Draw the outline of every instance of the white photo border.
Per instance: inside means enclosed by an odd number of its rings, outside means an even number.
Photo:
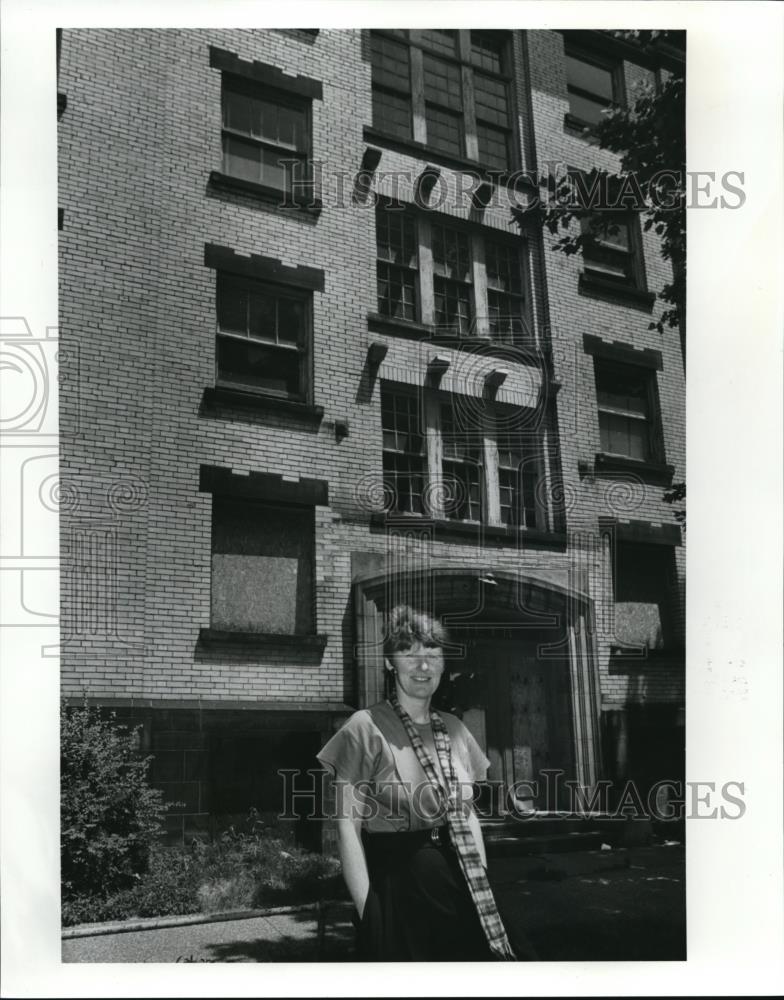
[[[25,317],[35,338],[57,325],[55,28],[429,25],[445,18],[457,26],[685,28],[687,32],[688,170],[742,173],[746,199],[741,210],[691,209],[688,218],[688,368],[687,781],[743,781],[746,811],[741,820],[689,820],[687,838],[688,961],[665,963],[543,963],[524,966],[350,966],[334,965],[67,965],[60,962],[58,731],[59,678],[57,656],[42,656],[42,647],[57,644],[57,623],[29,629],[7,624],[6,611],[16,602],[14,517],[36,518],[15,477],[22,447],[56,456],[56,426],[34,442],[2,442],[3,539],[0,561],[3,601],[0,718],[3,995],[25,997],[533,995],[764,995],[784,992],[782,857],[782,584],[781,580],[782,330],[782,47],[784,8],[773,3],[575,2],[399,2],[174,2],[5,2],[2,8],[0,211],[0,317]],[[31,568],[26,598],[40,608],[57,609],[57,537],[43,538],[52,557]]]

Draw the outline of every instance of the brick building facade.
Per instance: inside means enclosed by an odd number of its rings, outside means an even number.
[[[571,170],[618,169],[617,159],[581,136],[601,105],[630,99],[638,82],[678,68],[671,55],[658,60],[597,31],[77,30],[64,32],[59,52],[60,336],[76,375],[61,392],[63,696],[94,701],[143,724],[143,743],[154,755],[154,779],[176,803],[169,820],[174,838],[207,831],[254,807],[271,817],[281,810],[281,769],[313,768],[315,752],[350,712],[380,697],[384,612],[403,599],[445,615],[452,634],[443,704],[460,711],[492,759],[492,776],[512,787],[554,767],[590,789],[601,778],[678,778],[683,767],[685,547],[663,489],[685,477],[684,369],[678,332],[649,329],[668,270],[654,234],[624,218],[591,259],[550,252],[552,238],[519,212],[539,194],[531,179],[554,163]],[[319,833],[304,825],[300,838],[315,844]]]

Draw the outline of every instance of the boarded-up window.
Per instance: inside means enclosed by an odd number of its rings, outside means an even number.
[[[312,509],[284,508],[262,503],[215,497],[213,501],[212,579],[211,625],[217,629],[283,634],[304,634],[313,632],[313,567],[314,517]]]
[[[675,623],[673,619],[675,580],[674,551],[671,547],[623,542],[617,545],[614,572],[615,600],[615,636],[620,645],[656,649],[668,648],[674,644]]]

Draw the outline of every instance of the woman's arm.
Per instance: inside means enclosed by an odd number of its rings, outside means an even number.
[[[361,919],[369,890],[369,876],[361,836],[362,819],[361,812],[357,807],[362,801],[355,787],[342,782],[338,789],[339,803],[337,824],[338,844],[343,876],[350,895]]]

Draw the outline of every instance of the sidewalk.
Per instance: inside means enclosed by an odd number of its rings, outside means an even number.
[[[685,858],[682,844],[511,858],[491,859],[489,876],[511,940],[527,938],[541,961],[590,960],[685,960]],[[242,919],[64,939],[62,952],[63,962],[329,962],[353,960],[354,931],[349,903],[337,903],[327,908],[324,940],[319,947],[317,915],[313,909]]]
[[[327,923],[325,940],[319,957],[316,913],[312,909],[291,913],[201,924],[163,927],[156,929],[65,939],[62,944],[62,962],[284,962],[351,961],[354,935],[351,919],[352,907],[347,903],[337,903],[327,911]]]

